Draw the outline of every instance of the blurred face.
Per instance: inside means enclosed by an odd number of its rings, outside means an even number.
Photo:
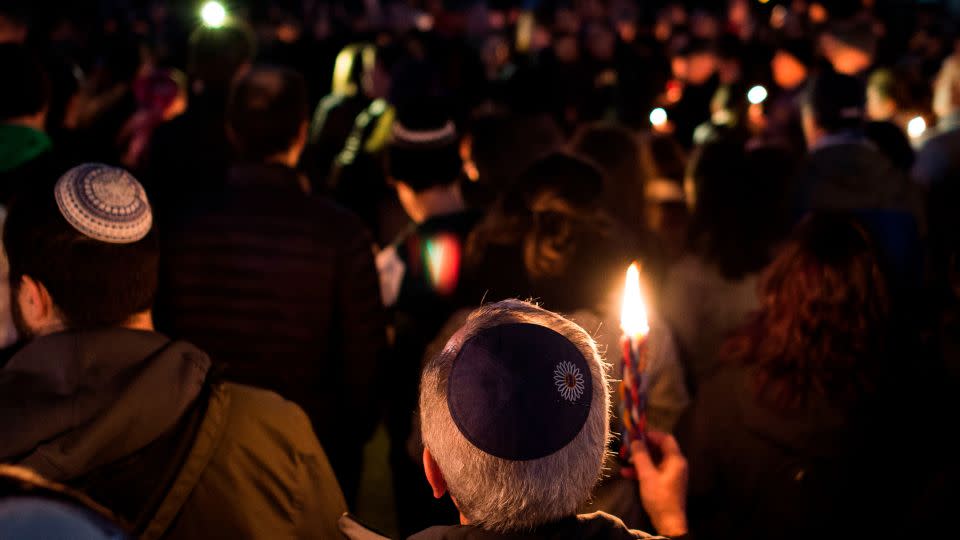
[[[717,69],[718,62],[717,58],[714,54],[706,52],[692,54],[688,58],[688,68],[687,79],[691,84],[698,85],[705,83],[713,76]]]
[[[897,107],[893,100],[883,95],[874,87],[868,85],[866,93],[866,104],[867,114],[870,120],[875,121],[888,121],[895,115]]]
[[[771,67],[773,74],[774,82],[781,88],[788,90],[792,90],[798,87],[804,83],[808,75],[807,68],[792,55],[783,51],[777,51],[771,62]]]

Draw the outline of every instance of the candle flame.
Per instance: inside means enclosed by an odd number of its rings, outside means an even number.
[[[643,337],[648,334],[649,328],[647,312],[641,291],[639,269],[637,263],[632,263],[627,270],[621,315],[621,328],[627,335],[635,337]]]

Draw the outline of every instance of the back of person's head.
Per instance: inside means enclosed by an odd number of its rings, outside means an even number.
[[[487,305],[473,312],[464,325],[448,342],[441,353],[429,360],[423,371],[419,404],[424,444],[443,475],[449,493],[469,522],[485,530],[516,533],[574,515],[589,496],[601,474],[609,434],[608,411],[610,401],[604,365],[593,340],[581,327],[558,315],[517,299]]]
[[[892,122],[882,121],[871,121],[864,124],[864,134],[868,140],[874,144],[882,154],[888,158],[899,170],[909,175],[915,160],[915,154],[908,138],[901,128]]]
[[[51,90],[48,77],[43,67],[38,60],[26,47],[16,44],[0,44],[0,72],[5,73],[4,82],[0,86],[0,123],[25,117],[33,117],[45,111],[49,105]]]
[[[7,465],[0,465],[0,530],[5,538],[20,540],[34,540],[67,538],[79,540],[121,540],[129,537],[114,516],[85,496],[64,486],[47,481],[28,469]]]
[[[757,271],[768,262],[772,239],[768,235],[775,224],[762,222],[770,213],[767,209],[780,209],[777,193],[773,186],[785,184],[784,174],[777,175],[778,170],[769,168],[766,150],[751,157],[736,140],[718,140],[699,147],[692,157],[685,183],[687,202],[692,211],[689,247],[708,262],[716,265],[723,276],[729,279],[739,279],[748,273]],[[780,156],[779,169],[789,171],[790,163],[784,156]]]
[[[23,327],[23,314],[18,301],[20,289],[29,286],[27,280],[46,290],[64,327],[71,329],[94,329],[122,325],[132,317],[151,309],[157,288],[159,247],[151,209],[142,186],[126,171],[98,164],[86,164],[71,169],[54,184],[46,179],[38,179],[38,186],[19,196],[10,209],[4,229],[4,244],[9,260],[12,307],[22,334],[31,335],[31,329]]]
[[[479,115],[471,121],[469,129],[471,159],[476,166],[480,183],[490,186],[493,191],[501,192],[512,183],[515,178],[535,160],[549,152],[559,149],[565,139],[562,131],[550,115],[524,116],[498,111]]]
[[[193,86],[192,90],[196,93],[225,93],[230,86],[231,82],[242,69],[253,61],[256,47],[254,35],[249,29],[238,23],[233,23],[217,28],[202,26],[196,29],[190,38],[188,65],[188,75]]]
[[[601,208],[604,180],[600,171],[591,163],[567,154],[555,153],[540,159],[522,173],[504,199],[503,207],[507,215],[524,216],[528,225],[521,240],[526,270],[532,278],[557,277],[565,273],[579,251],[587,247],[584,242],[594,238],[603,225],[605,216]]]
[[[725,344],[723,354],[727,359],[753,367],[755,390],[760,399],[775,407],[789,408],[800,405],[810,394],[819,394],[839,405],[851,405],[872,389],[883,367],[884,341],[889,315],[887,290],[873,246],[866,232],[856,221],[844,215],[822,214],[812,216],[799,225],[793,236],[764,274],[760,289],[761,306],[751,321]]]
[[[463,171],[463,163],[460,155],[459,136],[455,125],[450,115],[445,112],[443,106],[423,100],[416,100],[399,106],[391,131],[391,137],[387,154],[387,168],[391,178],[408,186],[415,192],[422,192],[437,186],[446,186],[454,183],[460,179]]]
[[[862,127],[865,111],[865,91],[861,82],[852,76],[840,74],[830,70],[825,70],[814,77],[807,86],[803,105],[804,115],[811,119],[820,129],[829,134]]]
[[[232,142],[243,159],[254,161],[264,160],[287,152],[300,140],[305,138],[308,115],[307,91],[303,77],[297,72],[288,68],[276,67],[256,67],[242,77],[234,85],[227,104],[227,125]]]
[[[642,222],[644,172],[642,164],[640,144],[637,135],[629,129],[612,124],[600,123],[585,126],[576,132],[570,144],[570,150],[577,155],[589,160],[602,170],[606,181],[604,191],[604,206],[612,216],[626,225]]]

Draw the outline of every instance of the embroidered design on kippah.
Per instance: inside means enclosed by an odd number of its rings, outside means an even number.
[[[399,122],[395,122],[391,128],[394,141],[399,142],[418,144],[431,144],[452,142],[456,136],[456,130],[452,121],[448,121],[442,128],[433,130],[421,131],[415,131],[409,130],[403,126]]]
[[[564,399],[571,402],[575,402],[583,395],[584,389],[584,378],[579,368],[570,362],[565,361],[558,363],[554,371],[554,382],[558,391]]]

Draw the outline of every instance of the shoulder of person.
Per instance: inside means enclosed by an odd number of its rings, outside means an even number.
[[[589,514],[584,514],[577,517],[577,523],[582,529],[579,537],[594,539],[628,540],[633,539],[660,539],[664,537],[651,535],[641,531],[629,528],[619,517],[599,511]]]
[[[228,399],[228,412],[224,421],[224,437],[248,446],[252,443],[263,445],[261,449],[279,445],[302,454],[311,454],[321,452],[309,419],[305,412],[296,404],[271,391],[233,383],[222,383],[218,388]]]

